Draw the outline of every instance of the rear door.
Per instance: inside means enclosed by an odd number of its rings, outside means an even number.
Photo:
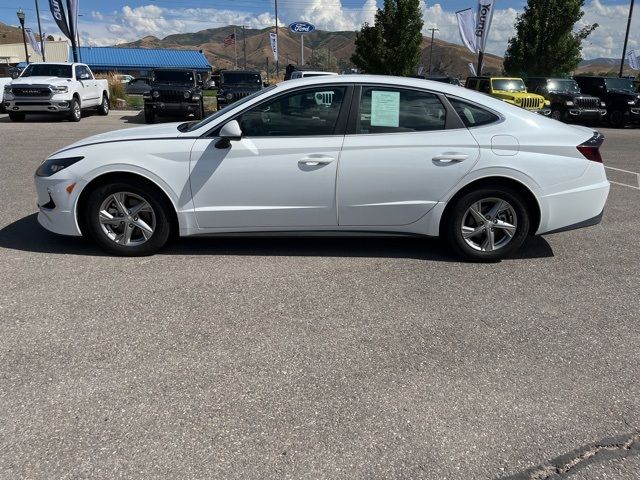
[[[436,93],[415,89],[364,85],[358,95],[360,105],[352,108],[355,112],[354,133],[346,135],[340,160],[337,184],[338,217],[340,227],[357,226],[398,226],[413,223],[428,213],[471,168],[479,156],[479,145],[446,101]]]

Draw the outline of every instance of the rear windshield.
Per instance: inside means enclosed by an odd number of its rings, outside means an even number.
[[[246,73],[230,72],[221,74],[221,83],[230,84],[257,84],[261,83],[261,79],[260,74],[256,73]]]
[[[21,76],[22,77],[45,76],[49,76],[63,78],[72,78],[72,65],[40,64],[31,64],[26,67]]]
[[[526,88],[524,82],[520,79],[497,79],[492,81],[493,90],[497,90],[515,92],[525,92]]]
[[[190,83],[194,83],[194,76],[193,72],[185,71],[156,71],[154,75],[155,81],[160,82]]]

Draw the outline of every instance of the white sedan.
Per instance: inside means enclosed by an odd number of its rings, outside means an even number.
[[[158,251],[172,235],[261,234],[266,232],[358,235],[397,234],[443,237],[459,255],[474,261],[495,261],[519,249],[528,235],[549,233],[598,224],[610,189],[599,150],[604,137],[588,128],[566,125],[458,86],[417,79],[362,75],[351,75],[292,80],[261,90],[198,122],[176,123],[121,130],[87,138],[52,154],[37,170],[35,180],[38,195],[39,221],[46,229],[63,235],[89,235],[106,251],[119,255],[145,255]]]

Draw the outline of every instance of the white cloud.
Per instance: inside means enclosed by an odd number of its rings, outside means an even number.
[[[120,10],[107,13],[94,11],[81,22],[81,33],[83,44],[106,45],[136,40],[144,36],[153,35],[162,38],[171,34],[191,32],[232,24],[245,25],[251,28],[264,28],[275,24],[273,11],[248,12],[241,9],[189,8],[166,8],[151,4],[137,7],[125,6]],[[358,30],[364,22],[373,22],[376,9],[376,0],[363,0],[359,6],[354,0],[345,5],[342,0],[279,0],[279,23],[285,25],[297,20],[309,21],[321,30]],[[597,22],[601,25],[584,43],[584,58],[620,56],[628,11],[628,5],[603,5],[601,0],[590,0],[585,8],[585,16],[578,26]],[[436,38],[461,44],[454,12],[445,9],[441,3],[423,2],[422,7],[424,23],[423,33],[427,35],[427,29],[433,27],[440,28]],[[514,24],[519,11],[512,8],[496,10],[487,47],[490,53],[503,55],[509,38],[515,34]],[[640,48],[640,40],[636,32],[640,31],[640,16],[636,14],[629,43],[630,48]]]

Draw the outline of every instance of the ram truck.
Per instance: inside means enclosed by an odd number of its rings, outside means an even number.
[[[53,114],[64,115],[71,121],[77,122],[81,120],[83,110],[96,109],[100,115],[107,115],[110,108],[110,102],[109,89],[107,80],[96,79],[87,65],[79,63],[43,63],[30,63],[21,73],[20,76],[4,86],[3,97],[4,106],[12,121],[24,121],[26,114]]]

